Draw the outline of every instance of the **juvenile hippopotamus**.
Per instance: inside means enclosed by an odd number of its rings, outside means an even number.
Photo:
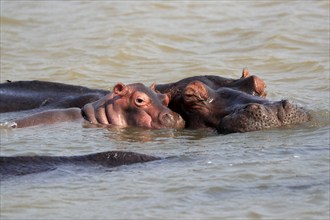
[[[99,100],[85,105],[82,109],[78,108],[56,109],[40,112],[15,121],[14,127],[24,127],[42,124],[51,124],[57,122],[78,120],[83,118],[92,123],[99,124],[110,124],[123,127],[132,126],[136,126],[148,128],[184,128],[184,122],[180,115],[167,108],[168,100],[167,95],[156,93],[153,85],[151,88],[147,87],[140,83],[126,85],[119,83],[114,86],[113,91]]]
[[[2,156],[0,158],[0,180],[4,180],[4,178],[15,176],[20,176],[29,174],[49,171],[57,169],[60,165],[89,166],[94,166],[96,167],[101,166],[106,168],[132,164],[137,163],[147,162],[162,159],[159,157],[149,155],[132,152],[118,151],[106,151],[108,152],[93,153],[93,154],[74,156],[10,156],[6,157]]]
[[[182,115],[186,122],[186,126],[190,128],[199,128],[204,127],[217,129],[221,133],[243,132],[259,130],[267,128],[278,127],[284,125],[301,123],[309,120],[310,116],[305,109],[297,106],[286,100],[274,102],[230,88],[224,87],[216,89],[213,89],[198,80],[190,83],[183,89],[182,94],[183,102],[181,103]]]
[[[82,109],[82,113],[85,119],[96,124],[112,124],[125,127],[129,125],[150,128],[184,128],[184,122],[180,115],[167,108],[169,100],[166,94],[156,93],[153,85],[149,88],[140,83],[132,84],[125,86],[124,84],[119,83],[114,88],[113,92],[95,102],[86,104]]]

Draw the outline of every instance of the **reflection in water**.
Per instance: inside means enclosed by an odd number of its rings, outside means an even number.
[[[112,140],[127,142],[151,142],[166,143],[170,139],[174,139],[201,140],[207,137],[211,134],[216,132],[200,130],[200,131],[193,130],[175,129],[147,129],[134,127],[120,128],[113,126],[108,126],[107,129],[109,132],[107,137]]]

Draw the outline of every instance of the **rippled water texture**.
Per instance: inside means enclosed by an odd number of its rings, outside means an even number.
[[[106,89],[110,88],[119,81],[124,83],[141,82],[146,84],[171,82],[194,75],[213,74],[237,79],[243,67],[248,66],[250,72],[265,80],[269,98],[275,100],[286,98],[308,107],[314,119],[306,124],[262,131],[220,136],[211,132],[182,130],[158,130],[103,128],[89,128],[77,123],[65,123],[52,126],[23,129],[1,129],[1,155],[76,155],[111,150],[127,150],[159,156],[175,156],[170,159],[105,170],[98,170],[79,167],[62,167],[50,172],[9,179],[1,181],[1,219],[139,219],[152,218],[167,219],[171,218],[202,219],[329,219],[329,4],[328,0],[308,1],[98,1],[1,1],[1,82],[8,80],[46,80]]]

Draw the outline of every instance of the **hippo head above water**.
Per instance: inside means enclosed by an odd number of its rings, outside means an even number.
[[[182,115],[186,122],[186,126],[190,128],[197,128],[204,127],[215,128],[220,133],[224,133],[243,132],[259,130],[274,127],[278,127],[284,125],[300,123],[308,121],[310,117],[306,110],[295,105],[286,100],[272,102],[263,98],[251,95],[241,91],[225,87],[219,88],[215,90],[211,88],[199,81],[195,81],[188,84],[184,89],[182,93],[183,101],[180,107],[185,111]]]
[[[113,92],[112,92],[95,102],[87,104],[82,108],[82,113],[85,119],[95,124],[111,124],[124,127],[129,126],[135,126],[149,128],[183,128],[185,123],[179,114],[172,111],[167,107],[169,100],[166,94],[155,93],[155,86],[147,87],[140,83],[126,85],[119,83],[114,86]]]
[[[210,88],[216,90],[220,88],[226,87],[230,88],[250,94],[256,96],[264,97],[268,94],[265,91],[266,85],[264,81],[260,78],[254,75],[250,75],[250,74],[247,68],[243,68],[242,75],[239,79],[228,78],[215,75],[196,76],[185,78],[174,83],[164,84],[157,84],[156,89],[163,94],[167,94],[170,100],[169,104],[169,108],[176,112],[182,115],[185,115],[185,109],[182,108],[183,98],[183,91],[189,83],[196,81],[200,81],[201,82]]]

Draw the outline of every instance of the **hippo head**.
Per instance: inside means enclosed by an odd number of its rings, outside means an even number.
[[[204,127],[215,128],[221,133],[243,132],[259,130],[267,128],[278,127],[284,125],[301,123],[309,120],[310,116],[305,110],[293,104],[286,100],[276,102],[272,102],[260,97],[249,94],[235,89],[224,87],[214,90],[198,80],[187,85],[183,91],[182,95],[183,99],[182,108],[185,114],[182,114],[186,122],[186,126],[189,128],[197,128]]]
[[[167,107],[169,100],[166,95],[155,92],[154,85],[149,88],[140,83],[126,85],[119,83],[114,86],[113,92],[95,102],[87,104],[82,108],[82,113],[85,119],[95,124],[111,124],[124,127],[129,126],[134,126],[150,128],[183,128],[185,123],[179,114],[172,111]]]
[[[264,97],[268,94],[265,92],[266,84],[262,79],[257,76],[250,74],[247,68],[243,68],[241,79],[235,79],[227,78],[215,75],[206,75],[196,76],[185,78],[181,80],[174,83],[164,84],[157,84],[156,89],[160,92],[167,95],[170,100],[169,104],[169,108],[181,115],[185,115],[185,111],[186,110],[182,109],[183,97],[183,92],[187,85],[195,81],[201,82],[210,88],[214,90],[224,87],[230,88],[250,94],[256,96]]]

